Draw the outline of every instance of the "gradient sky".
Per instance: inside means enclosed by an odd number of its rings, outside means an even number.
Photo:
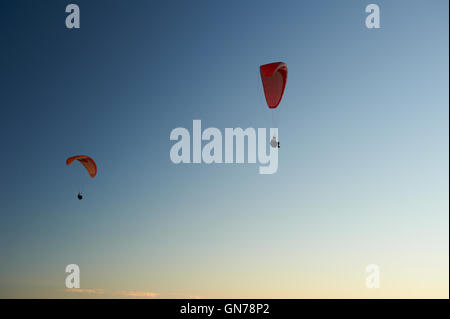
[[[166,298],[247,298],[449,298],[449,60],[449,1],[377,1],[381,9],[381,29],[371,31],[365,27],[365,6],[372,1],[99,1],[75,0],[81,10],[81,30],[65,29],[65,1],[1,1],[0,6],[0,146],[0,297],[38,298],[119,297],[140,296]],[[169,158],[171,129],[181,126],[191,130],[193,119],[201,119],[203,127],[270,127],[270,111],[265,108],[258,76],[258,65],[276,61],[286,61],[290,71],[285,95],[280,106],[279,132],[281,143],[278,173],[259,176],[257,164],[174,165]],[[65,166],[66,157],[85,153],[95,158],[100,169],[92,181],[80,166]],[[78,293],[64,291],[65,267],[73,262],[81,267],[81,289]],[[381,269],[380,289],[365,288],[365,266],[376,263]],[[80,184],[86,198],[80,202],[75,197]]]

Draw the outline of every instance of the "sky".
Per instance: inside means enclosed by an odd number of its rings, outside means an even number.
[[[80,8],[81,29],[65,28],[65,7],[70,1],[1,1],[0,6],[0,145],[0,298],[445,298],[449,298],[449,15],[448,1],[380,1],[381,29],[367,29],[365,6],[372,2],[359,0],[337,1],[130,1],[76,0]],[[278,171],[272,175],[258,175],[258,164],[174,164],[170,159],[170,132],[178,126],[192,131],[193,120],[201,119],[203,128],[269,128],[272,124],[270,110],[265,106],[258,66],[278,60],[287,63],[289,72],[286,90],[278,111],[278,127],[281,144]],[[99,174],[92,180],[78,163],[66,167],[66,157],[85,153],[96,160]],[[80,266],[81,289],[69,290],[65,286],[67,264]],[[365,284],[368,264],[379,265],[381,287],[369,290]],[[80,189],[85,197],[80,201],[75,198]]]

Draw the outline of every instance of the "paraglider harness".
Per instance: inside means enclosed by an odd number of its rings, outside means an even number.
[[[278,141],[276,141],[275,135],[270,142],[270,145],[274,148],[278,147],[279,149],[280,147],[280,142]]]

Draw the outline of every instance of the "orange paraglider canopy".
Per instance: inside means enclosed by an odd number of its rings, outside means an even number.
[[[85,167],[89,174],[91,178],[95,177],[97,173],[97,168],[96,164],[94,160],[88,156],[82,155],[77,155],[75,156],[69,157],[66,161],[66,165],[70,165],[73,161],[78,160]]]
[[[277,108],[281,101],[285,89],[287,78],[287,65],[282,62],[276,62],[274,63],[266,64],[260,66],[260,72],[266,100],[268,107],[272,109]]]

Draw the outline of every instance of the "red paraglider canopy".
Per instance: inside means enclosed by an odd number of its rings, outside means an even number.
[[[70,165],[73,161],[77,160],[85,167],[89,174],[91,178],[95,177],[97,173],[97,168],[96,164],[93,159],[88,156],[82,155],[77,155],[75,156],[69,157],[66,161],[66,165]]]
[[[266,100],[268,107],[272,109],[277,108],[281,101],[285,88],[287,80],[287,65],[282,62],[276,62],[274,63],[266,64],[260,66],[260,72]]]

